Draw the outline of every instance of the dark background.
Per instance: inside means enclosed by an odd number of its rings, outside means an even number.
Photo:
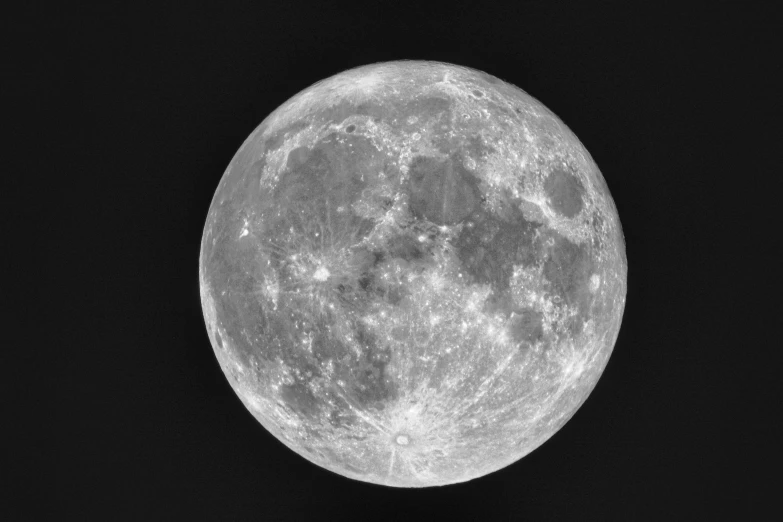
[[[476,3],[435,8],[423,3],[354,4],[284,2],[104,8],[100,11],[46,10],[15,22],[4,38],[14,56],[2,72],[9,100],[26,114],[12,130],[32,149],[6,178],[4,223],[17,234],[6,242],[13,271],[7,281],[19,313],[8,333],[23,361],[9,366],[16,375],[9,397],[24,412],[9,419],[23,441],[8,450],[22,465],[13,477],[29,517],[92,520],[541,520],[758,519],[772,497],[773,446],[764,438],[779,411],[774,357],[780,346],[778,322],[765,311],[773,299],[778,233],[771,232],[775,178],[780,177],[779,91],[771,85],[782,68],[774,51],[782,23],[771,14],[723,4],[607,2],[516,2],[513,7]],[[521,87],[549,107],[576,133],[598,163],[618,207],[627,245],[629,273],[626,313],[613,356],[593,393],[569,423],[539,449],[510,467],[466,484],[422,490],[400,490],[351,481],[309,464],[269,435],[242,406],[221,372],[206,334],[198,295],[198,255],[205,217],[220,177],[243,140],[277,106],[312,83],[354,66],[395,59],[439,60],[477,68]]]

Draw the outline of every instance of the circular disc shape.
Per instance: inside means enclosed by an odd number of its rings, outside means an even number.
[[[268,116],[239,149],[220,182],[210,208],[202,240],[200,260],[201,299],[211,343],[228,380],[249,411],[286,446],[317,465],[352,479],[398,487],[424,487],[467,481],[502,468],[525,456],[553,435],[583,403],[605,367],[617,337],[625,303],[627,266],[619,218],[602,175],[580,141],[553,113],[520,89],[479,71],[442,63],[406,61],[377,64],[342,72],[299,93]]]

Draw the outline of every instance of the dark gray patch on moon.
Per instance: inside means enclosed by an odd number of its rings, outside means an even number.
[[[478,201],[475,184],[471,179],[471,175],[463,168],[460,162],[456,162],[450,158],[443,160],[419,156],[414,159],[409,168],[410,176],[410,211],[415,218],[427,220],[438,225],[450,225],[458,223],[468,216],[477,205]]]
[[[455,242],[456,252],[467,274],[477,283],[489,285],[501,292],[508,288],[514,264],[530,265],[536,263],[541,248],[535,239],[535,231],[541,224],[527,221],[519,210],[512,207],[505,217],[490,214],[480,209],[468,218],[466,227]]]
[[[563,215],[569,218],[573,218],[580,212],[583,207],[582,199],[584,192],[584,188],[580,180],[571,173],[559,167],[552,170],[545,180],[544,188],[551,201],[553,208]]]

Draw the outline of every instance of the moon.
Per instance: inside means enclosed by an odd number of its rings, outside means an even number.
[[[316,465],[356,480],[396,487],[429,487],[464,482],[509,466],[543,444],[569,420],[595,386],[616,343],[625,304],[627,264],[620,220],[603,176],[584,146],[559,118],[526,92],[482,71],[440,62],[402,61],[376,64],[345,71],[302,90],[267,117],[238,150],[219,183],[206,219],[199,260],[200,291],[206,326],[216,357],[233,389],[253,416],[287,447]]]

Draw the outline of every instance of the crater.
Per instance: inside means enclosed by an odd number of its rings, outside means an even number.
[[[525,310],[520,313],[513,314],[511,320],[510,332],[512,337],[516,342],[525,343],[532,345],[543,339],[543,313],[533,310]]]
[[[436,120],[444,116],[449,114],[453,103],[448,99],[435,96],[423,97],[414,99],[404,104],[402,110],[405,115],[414,116],[420,121],[425,121]]]
[[[583,209],[583,197],[585,190],[581,182],[575,174],[567,171],[560,167],[556,167],[550,173],[545,180],[544,185],[545,192],[549,199],[550,206],[557,212],[570,219],[576,216]]]
[[[325,267],[321,266],[314,272],[313,277],[316,281],[321,281],[321,282],[325,281],[329,278],[330,274],[330,272]]]
[[[380,120],[385,118],[388,113],[388,108],[376,103],[366,102],[355,104],[345,99],[336,104],[324,109],[317,113],[317,118],[322,122],[339,124],[349,117],[355,115],[368,117],[374,120]]]
[[[403,446],[407,446],[409,445],[411,441],[409,436],[405,434],[398,434],[395,438],[394,440],[397,445]]]

